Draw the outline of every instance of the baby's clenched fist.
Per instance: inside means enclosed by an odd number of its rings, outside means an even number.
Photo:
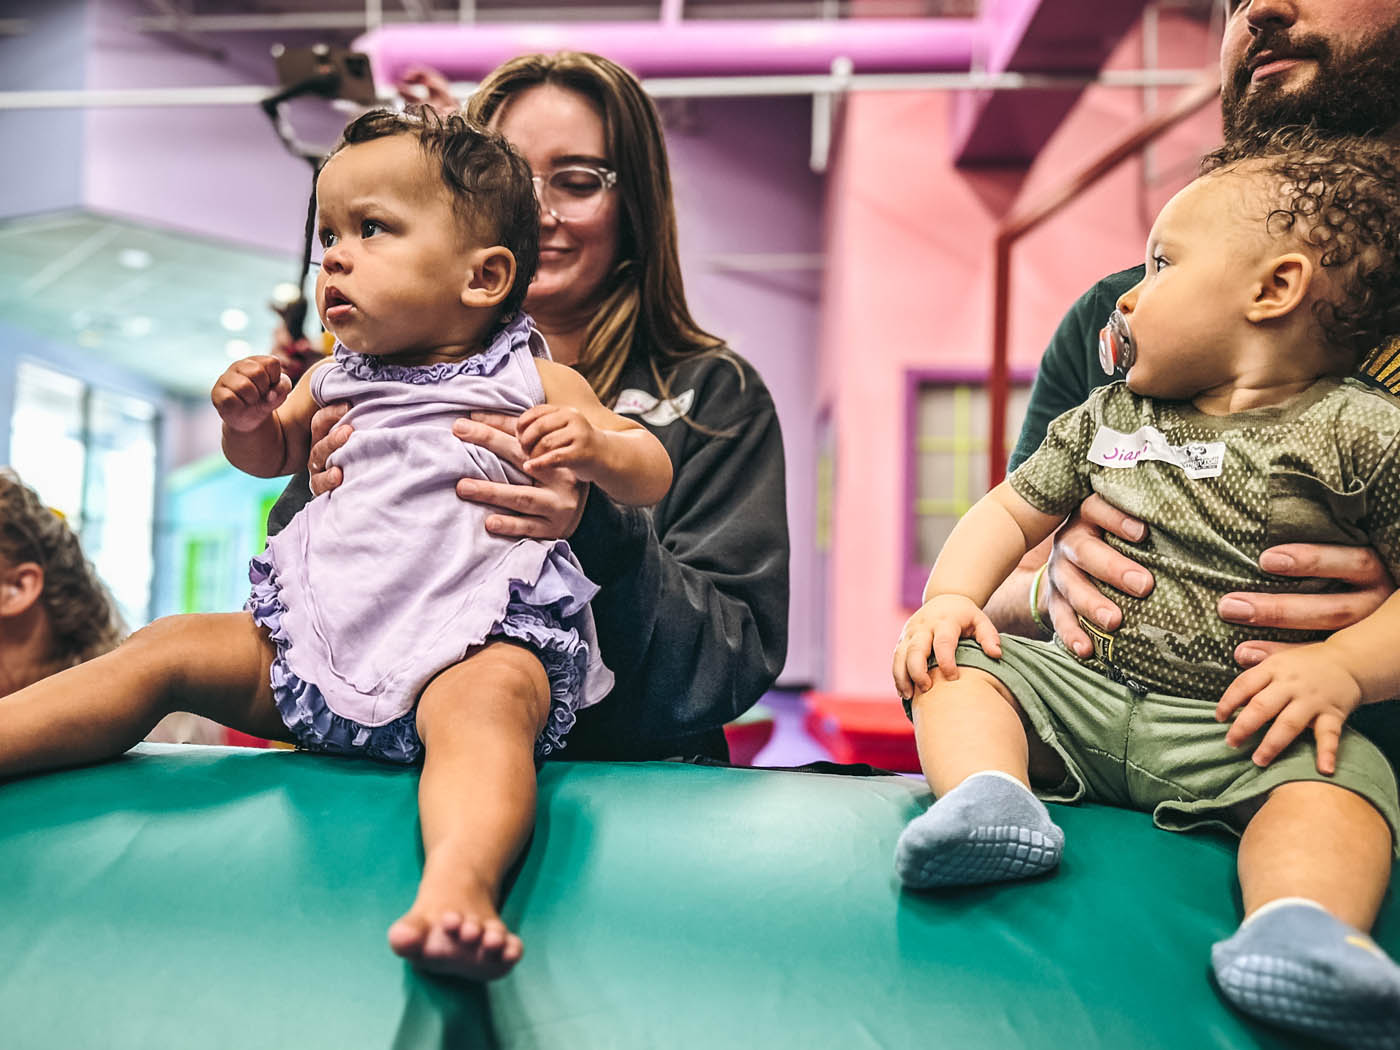
[[[291,380],[282,370],[280,362],[273,356],[264,355],[245,358],[237,361],[226,370],[213,387],[211,399],[216,410],[227,427],[236,431],[252,431],[263,423],[286,399],[292,388]]]

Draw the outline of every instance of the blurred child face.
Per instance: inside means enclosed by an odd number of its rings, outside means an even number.
[[[423,364],[462,357],[463,344],[471,342],[480,321],[460,298],[469,277],[473,248],[447,190],[430,159],[411,135],[393,135],[347,147],[330,158],[317,181],[319,237],[324,253],[316,290],[318,311],[325,326],[346,347],[361,354],[394,355],[405,364]]]
[[[596,306],[619,253],[620,204],[616,190],[602,193],[595,212],[586,218],[560,221],[546,209],[541,210],[540,253],[538,269],[526,297],[525,308],[539,317],[569,319]],[[493,129],[501,133],[529,164],[534,174],[547,181],[558,169],[581,165],[612,170],[614,162],[608,154],[602,117],[589,99],[574,90],[547,83],[525,89],[507,101],[492,122]]]
[[[1244,312],[1258,260],[1268,243],[1262,228],[1262,212],[1243,193],[1244,178],[1236,174],[1226,177],[1210,174],[1191,183],[1170,200],[1161,211],[1148,237],[1145,278],[1121,297],[1117,305],[1129,321],[1137,356],[1126,377],[1129,387],[1141,395],[1182,401],[1230,380],[1241,333],[1246,323]]]

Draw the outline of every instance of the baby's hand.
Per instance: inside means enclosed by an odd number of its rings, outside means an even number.
[[[211,399],[222,420],[231,430],[243,432],[254,430],[285,401],[292,388],[291,380],[283,371],[280,362],[272,355],[250,357],[237,361],[226,370],[213,387]]]
[[[527,457],[522,469],[527,473],[548,468],[569,467],[583,481],[593,481],[593,467],[599,463],[604,453],[604,444],[601,431],[592,425],[579,409],[563,405],[541,404],[530,409],[519,417],[516,428],[517,437]]]
[[[1237,677],[1225,692],[1216,707],[1216,719],[1223,722],[1239,710],[1226,736],[1226,743],[1236,748],[1270,721],[1274,722],[1253,754],[1253,762],[1265,767],[1306,728],[1312,727],[1316,743],[1318,772],[1334,774],[1341,730],[1347,718],[1361,702],[1362,692],[1356,680],[1321,643],[1279,651]]]
[[[991,657],[1001,656],[998,632],[983,611],[970,599],[958,594],[943,594],[930,599],[906,623],[895,651],[893,661],[893,675],[899,695],[906,699],[928,690],[934,683],[928,667],[931,652],[936,658],[939,669],[946,679],[955,680],[958,676],[954,652],[959,641],[966,637],[973,637]]]

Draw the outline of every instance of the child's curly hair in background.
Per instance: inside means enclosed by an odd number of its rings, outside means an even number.
[[[1273,177],[1279,191],[1264,219],[1271,234],[1294,237],[1313,252],[1333,291],[1321,295],[1314,308],[1324,336],[1332,347],[1360,358],[1400,332],[1400,148],[1373,138],[1325,136],[1308,124],[1282,127],[1268,136],[1221,148],[1203,158],[1202,175],[1236,171]]]
[[[117,645],[126,632],[112,597],[83,553],[77,536],[62,517],[43,503],[33,489],[23,483],[14,471],[0,468],[0,556],[12,565],[33,562],[45,572],[41,601],[49,618],[55,651],[50,655],[58,669],[74,665],[103,654]]]

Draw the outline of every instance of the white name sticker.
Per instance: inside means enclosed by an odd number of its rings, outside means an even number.
[[[1216,478],[1222,474],[1225,442],[1193,443],[1177,446],[1170,445],[1165,436],[1154,427],[1146,426],[1131,434],[1125,434],[1101,425],[1088,452],[1088,460],[1099,465],[1115,468],[1130,468],[1145,460],[1164,462],[1179,468],[1191,479]]]

